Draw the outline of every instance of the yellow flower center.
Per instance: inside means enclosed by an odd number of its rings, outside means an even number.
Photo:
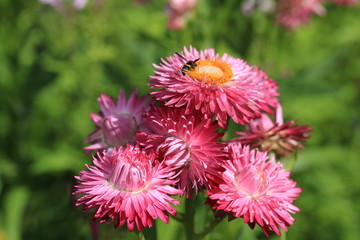
[[[229,64],[219,59],[215,59],[217,60],[201,60],[195,63],[198,65],[195,68],[191,69],[187,72],[187,75],[194,79],[207,83],[209,83],[219,85],[226,83],[231,80],[232,76],[233,78],[233,73]]]

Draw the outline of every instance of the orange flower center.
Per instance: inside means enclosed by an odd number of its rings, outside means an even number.
[[[229,64],[219,59],[215,59],[217,60],[201,60],[195,63],[198,65],[194,68],[187,71],[187,75],[194,79],[207,83],[219,85],[226,83],[231,80],[232,76],[233,78],[233,73]]]

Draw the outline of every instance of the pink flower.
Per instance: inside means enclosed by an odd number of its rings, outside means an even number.
[[[307,138],[311,137],[307,133],[311,131],[311,127],[304,125],[294,125],[295,121],[290,121],[283,124],[283,118],[282,109],[280,105],[277,109],[275,122],[272,121],[268,115],[262,114],[260,118],[252,119],[246,127],[245,132],[236,132],[241,137],[231,140],[234,141],[238,141],[243,144],[249,144],[253,148],[260,148],[261,151],[273,151],[278,156],[282,156],[289,157],[294,150],[298,148],[302,149],[305,147],[299,142],[304,142]]]
[[[39,0],[40,2],[51,5],[51,6],[57,10],[62,10],[64,8],[66,0]],[[73,3],[72,4],[74,8],[74,9],[78,10],[82,10],[86,5],[87,4],[87,0],[72,0]]]
[[[169,19],[168,24],[168,28],[174,30],[176,30],[184,28],[186,24],[187,20],[187,15],[195,8],[197,4],[197,0],[169,0],[168,5],[166,11],[167,14]]]
[[[242,146],[239,144],[230,144],[228,148],[232,158],[221,165],[226,169],[214,184],[213,188],[207,191],[209,198],[207,204],[213,205],[212,209],[218,209],[222,213],[229,213],[229,219],[241,217],[247,222],[252,229],[257,224],[261,227],[265,234],[269,237],[269,230],[274,231],[277,235],[281,235],[279,227],[287,231],[287,226],[294,225],[294,220],[290,213],[295,213],[300,210],[292,204],[301,191],[301,189],[295,187],[296,183],[289,178],[290,172],[282,168],[283,163],[276,163],[272,160],[268,160],[267,153],[256,150],[250,150],[249,146]]]
[[[274,0],[245,0],[241,5],[241,10],[244,15],[250,15],[255,9],[256,8],[265,13],[269,13],[273,12],[275,8],[275,4]]]
[[[127,102],[123,91],[120,91],[117,104],[115,104],[114,100],[103,93],[98,100],[101,110],[100,114],[90,113],[91,117],[97,128],[95,131],[90,134],[86,140],[86,142],[92,142],[93,144],[83,149],[90,151],[97,149],[104,149],[117,146],[124,145],[128,143],[133,143],[135,132],[139,130],[143,130],[145,127],[142,118],[143,113],[149,108],[146,95],[140,98],[137,97],[137,91],[133,92]]]
[[[80,172],[80,176],[75,178],[80,182],[75,187],[75,194],[84,194],[76,201],[76,205],[85,204],[85,212],[91,208],[96,208],[94,219],[100,218],[100,223],[104,223],[109,219],[114,219],[114,227],[123,226],[125,222],[129,231],[133,231],[135,227],[140,231],[145,227],[149,227],[153,226],[153,220],[159,218],[167,224],[169,220],[168,212],[172,215],[176,215],[176,211],[171,204],[180,204],[180,202],[170,197],[170,195],[177,195],[183,192],[169,186],[176,182],[171,179],[173,176],[173,171],[157,160],[154,153],[148,154],[138,148],[128,145],[126,148],[120,147],[98,155],[98,159],[94,157],[93,162],[94,166],[87,166],[88,170]]]
[[[244,60],[230,56],[227,53],[220,57],[213,49],[207,49],[199,52],[191,46],[189,50],[184,48],[183,55],[186,61],[177,55],[170,56],[159,65],[154,65],[157,69],[154,76],[150,76],[150,87],[157,90],[151,93],[157,100],[164,101],[166,106],[186,108],[185,114],[189,114],[195,109],[200,111],[206,117],[210,117],[215,116],[218,121],[220,126],[224,128],[228,117],[230,117],[237,123],[244,124],[253,118],[259,116],[261,111],[270,109],[270,107],[276,107],[278,103],[277,96],[278,96],[276,83],[267,77],[265,73],[261,71],[256,67],[248,65]],[[196,67],[192,67],[187,71],[188,66],[183,67],[189,61],[195,61]]]
[[[198,191],[209,187],[208,182],[208,175],[216,175],[219,170],[218,164],[227,156],[222,150],[225,144],[216,141],[223,135],[215,131],[218,127],[217,122],[211,122],[211,119],[204,120],[200,114],[186,115],[185,109],[177,108],[168,108],[164,107],[154,107],[147,117],[146,120],[149,127],[154,133],[138,133],[138,141],[146,147],[154,149],[163,159],[165,164],[174,168],[177,170],[177,188],[183,190],[186,194],[186,198],[191,198],[193,193],[197,194]]]
[[[277,18],[277,22],[281,25],[285,27],[290,29],[294,29],[302,25],[307,24],[312,14],[316,14],[322,16],[326,14],[326,9],[322,6],[323,0],[279,0],[277,6],[277,12],[278,10]]]
[[[73,0],[73,5],[76,10],[80,10],[84,8],[86,6],[87,2],[87,0]]]

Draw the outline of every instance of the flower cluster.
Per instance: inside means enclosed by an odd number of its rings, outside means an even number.
[[[149,83],[151,91],[149,96],[139,97],[135,90],[127,100],[122,90],[117,101],[103,94],[98,99],[101,110],[99,114],[90,113],[97,129],[85,140],[92,145],[85,147],[86,152],[99,151],[93,158],[93,164],[78,175],[74,193],[82,196],[75,201],[77,205],[85,204],[85,210],[96,208],[94,219],[99,219],[102,223],[112,218],[115,227],[125,225],[131,231],[153,226],[153,221],[159,218],[168,224],[170,215],[177,215],[177,210],[172,206],[181,203],[175,199],[182,195],[186,199],[196,197],[201,190],[209,196],[205,204],[216,210],[216,216],[228,215],[229,219],[242,218],[252,229],[257,223],[268,237],[271,230],[280,236],[280,227],[287,232],[287,227],[294,224],[293,214],[300,210],[292,204],[301,191],[290,177],[290,171],[284,169],[283,164],[277,161],[281,157],[289,157],[297,148],[303,148],[302,143],[309,137],[307,133],[312,129],[307,126],[295,125],[294,121],[283,123],[282,109],[278,99],[278,85],[257,67],[248,65],[244,60],[226,54],[218,55],[212,48],[199,51],[191,47],[161,60],[160,64],[154,66],[156,70]],[[227,124],[231,120],[243,128],[244,132],[236,132],[241,137],[232,139],[223,139]],[[277,153],[269,157],[271,151]]]

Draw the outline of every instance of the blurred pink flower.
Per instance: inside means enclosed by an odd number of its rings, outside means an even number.
[[[226,156],[223,150],[224,144],[216,141],[224,134],[216,132],[218,126],[216,122],[211,122],[211,119],[204,120],[201,114],[185,115],[185,109],[179,108],[168,108],[163,106],[161,107],[156,107],[148,113],[146,120],[149,127],[153,133],[139,133],[137,136],[139,142],[147,148],[152,148],[160,155],[166,165],[173,167],[177,170],[177,188],[183,190],[187,198],[191,198],[193,193],[196,195],[199,190],[208,188],[208,183],[207,174],[217,174],[218,169],[218,165]]]
[[[250,15],[254,10],[256,8],[265,13],[269,13],[273,12],[275,8],[275,4],[274,0],[247,0],[243,2],[242,1],[241,10],[244,15]]]
[[[188,15],[196,6],[198,0],[169,0],[166,10],[169,19],[168,24],[168,28],[171,29],[176,30],[184,28],[186,24]]]
[[[237,123],[244,124],[253,118],[259,116],[262,110],[268,111],[272,107],[276,107],[278,103],[278,99],[277,86],[275,82],[267,77],[266,73],[262,72],[256,67],[248,65],[244,60],[227,55],[220,56],[215,53],[214,49],[207,49],[199,52],[194,48],[190,46],[189,50],[184,47],[183,55],[185,60],[176,55],[170,56],[159,65],[154,65],[157,70],[154,76],[150,76],[150,87],[157,90],[150,94],[160,101],[164,101],[167,106],[187,108],[185,114],[189,114],[195,109],[200,111],[206,117],[210,117],[215,116],[218,121],[220,126],[224,128],[226,126],[227,118],[230,117]],[[199,59],[196,63],[196,67],[182,73],[182,69],[186,61],[194,61]]]
[[[261,227],[265,234],[269,237],[269,230],[274,231],[277,235],[281,235],[279,227],[287,231],[287,226],[294,225],[294,220],[290,213],[295,214],[299,209],[292,204],[301,191],[301,189],[296,187],[296,183],[289,178],[290,172],[284,169],[282,163],[275,163],[273,159],[269,160],[266,152],[261,152],[255,149],[250,150],[249,146],[242,146],[239,144],[230,144],[228,150],[231,155],[231,159],[227,161],[222,165],[225,169],[221,174],[214,184],[213,188],[207,191],[209,198],[207,204],[212,205],[212,209],[218,209],[220,214],[228,213],[230,220],[234,218],[242,217],[247,224],[252,228],[257,224]]]
[[[153,226],[153,220],[159,218],[167,224],[169,220],[168,212],[172,215],[176,215],[176,209],[170,204],[180,204],[180,202],[169,196],[183,193],[181,191],[169,186],[176,182],[171,179],[173,176],[173,171],[157,160],[154,153],[148,154],[138,148],[129,145],[125,148],[121,147],[112,150],[103,154],[98,153],[98,157],[93,159],[93,166],[87,166],[88,170],[80,172],[80,176],[76,177],[79,182],[75,187],[74,194],[84,194],[76,201],[76,205],[85,204],[85,211],[96,207],[96,211],[93,217],[95,219],[100,218],[100,223],[104,223],[109,219],[114,219],[114,227],[122,226],[126,223],[128,230],[132,231],[136,228],[140,231],[145,227],[149,227]]]
[[[50,5],[55,9],[59,10],[61,7],[63,3],[63,0],[40,0],[38,1],[45,4],[49,4]]]
[[[51,6],[57,10],[60,10],[65,7],[64,6],[65,2],[68,2],[65,0],[39,0],[40,2],[51,5]],[[72,4],[75,9],[78,10],[82,10],[86,5],[88,1],[86,0],[72,0]]]
[[[87,0],[73,0],[73,5],[76,10],[80,10],[84,8],[86,6],[87,2]]]
[[[326,9],[322,6],[323,0],[279,0],[277,4],[277,22],[281,25],[285,27],[290,29],[294,29],[302,25],[307,24],[312,14],[316,14],[322,16],[326,14]]]
[[[124,91],[120,91],[117,103],[116,105],[112,98],[104,94],[102,94],[98,100],[101,110],[100,114],[90,113],[91,117],[97,128],[95,131],[90,134],[86,140],[86,142],[90,142],[94,144],[83,148],[89,152],[98,149],[104,149],[127,144],[133,142],[135,133],[136,131],[145,129],[142,118],[143,113],[149,108],[149,104],[147,102],[147,95],[140,98],[137,97],[137,91],[133,91],[133,92],[128,100],[126,100]]]
[[[282,109],[280,105],[279,105],[276,112],[276,118],[274,123],[267,114],[262,114],[260,118],[252,119],[246,127],[245,132],[235,132],[241,137],[231,140],[234,141],[238,141],[243,144],[249,144],[253,148],[259,148],[263,151],[273,151],[278,156],[282,156],[289,157],[294,150],[298,148],[302,149],[305,147],[299,142],[304,142],[307,138],[311,137],[307,133],[311,131],[311,127],[304,125],[294,125],[295,121],[290,121],[283,124],[283,118]]]

